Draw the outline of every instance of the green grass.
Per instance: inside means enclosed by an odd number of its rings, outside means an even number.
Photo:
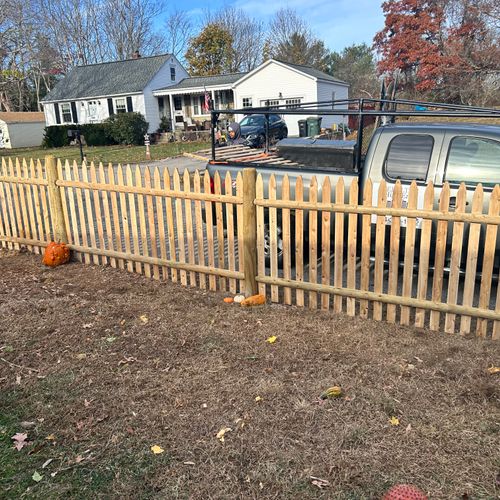
[[[84,147],[84,153],[89,161],[109,163],[134,163],[147,161],[146,159],[145,146],[130,146],[114,145],[116,146]],[[0,157],[27,158],[42,159],[47,155],[51,155],[66,160],[80,160],[80,154],[78,146],[68,146],[59,148],[45,149],[40,147],[32,148],[0,149]],[[151,160],[158,160],[176,156],[186,152],[191,152],[208,148],[210,143],[204,142],[175,142],[173,143],[154,145],[151,146]]]

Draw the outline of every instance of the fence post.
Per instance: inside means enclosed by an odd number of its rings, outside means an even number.
[[[58,175],[56,159],[52,156],[45,156],[45,168],[48,184],[48,190],[49,204],[52,222],[53,222],[53,233],[54,241],[59,242],[68,243],[67,234],[63,212],[62,199],[60,189],[57,185]]]
[[[256,207],[254,203],[256,196],[256,170],[253,168],[245,168],[243,171],[243,262],[243,268],[245,284],[245,295],[248,296],[257,294],[258,290],[256,278],[257,272],[257,250]]]

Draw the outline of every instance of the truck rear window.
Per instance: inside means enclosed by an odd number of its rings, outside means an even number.
[[[407,134],[395,137],[390,143],[386,159],[385,170],[387,177],[392,179],[413,180],[418,180],[425,181],[426,179],[434,142],[433,137],[428,135]]]
[[[500,184],[500,142],[488,139],[473,137],[455,137],[451,142],[449,150],[445,174],[445,180],[452,182],[471,184],[482,183],[486,185],[491,185]]]

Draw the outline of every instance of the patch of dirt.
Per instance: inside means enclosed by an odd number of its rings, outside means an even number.
[[[0,450],[12,458],[8,476],[0,484],[12,499],[27,487],[30,494],[46,496],[138,498],[378,498],[394,483],[413,483],[434,499],[499,497],[500,376],[488,374],[487,367],[500,365],[500,343],[456,337],[356,318],[277,305],[248,309],[222,303],[224,295],[152,280],[118,270],[72,263],[56,269],[43,268],[40,256],[0,251],[0,407],[7,424]],[[11,450],[10,431],[21,432],[21,421],[34,421],[27,433],[33,444],[19,452]],[[342,385],[345,397],[321,402],[319,396],[328,386]],[[312,483],[311,475],[329,482],[323,489]],[[38,484],[30,479],[35,469],[45,474]],[[228,427],[223,443],[215,437],[221,429]],[[155,456],[149,447],[158,445],[165,451]],[[265,342],[272,334],[278,336],[274,345]],[[43,471],[41,466],[49,457],[55,459]],[[391,425],[390,417],[398,417],[400,425]]]

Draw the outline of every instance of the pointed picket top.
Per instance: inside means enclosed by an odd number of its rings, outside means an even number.
[[[257,176],[256,183],[256,196],[260,199],[262,199],[264,195],[263,182],[262,174],[259,173]]]
[[[335,203],[343,205],[345,202],[345,188],[344,181],[343,177],[340,177],[335,187]]]
[[[145,166],[144,171],[144,176],[146,187],[147,185],[150,189],[151,187],[151,174],[149,166]]]
[[[327,192],[331,193],[331,184],[330,177],[328,176],[326,176],[323,182],[322,187],[322,191],[323,193]]]
[[[229,171],[226,173],[225,180],[225,194],[228,195],[232,196],[233,195],[232,178],[232,177]]]
[[[191,178],[188,169],[185,169],[183,175],[184,192],[190,192],[191,190]]]
[[[276,182],[276,178],[275,174],[272,174],[269,179],[269,195],[270,197],[271,193],[274,193],[274,198],[276,198],[276,188],[277,184]]]

